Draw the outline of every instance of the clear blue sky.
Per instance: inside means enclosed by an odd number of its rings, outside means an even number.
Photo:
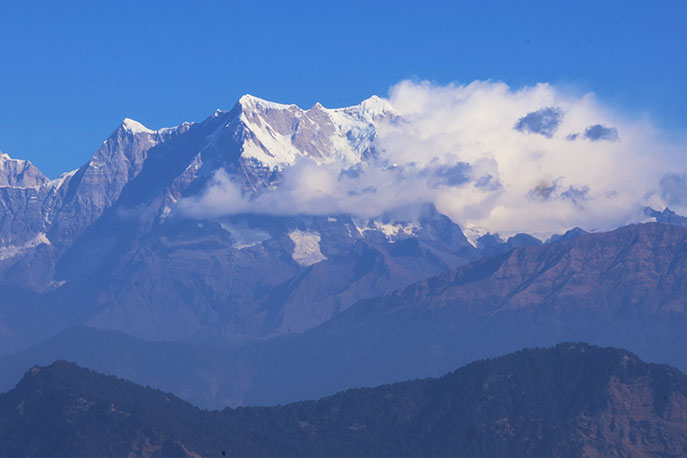
[[[83,164],[125,116],[155,128],[204,119],[217,108],[230,108],[243,93],[308,107],[318,101],[329,107],[354,104],[374,93],[385,95],[390,85],[407,78],[430,80],[441,84],[486,79],[502,80],[515,87],[544,81],[565,85],[580,91],[594,91],[603,100],[634,115],[648,114],[669,131],[680,131],[687,120],[687,26],[687,1],[501,2],[315,1],[237,2],[183,1],[0,1],[0,149],[14,156],[31,160],[51,177]]]

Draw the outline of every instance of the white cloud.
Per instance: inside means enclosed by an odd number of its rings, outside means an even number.
[[[662,176],[679,165],[678,145],[663,144],[659,139],[660,133],[646,120],[631,120],[600,104],[592,93],[578,97],[545,83],[514,90],[503,83],[477,81],[470,84],[441,86],[404,81],[391,88],[388,100],[400,116],[400,121],[378,123],[375,147],[379,158],[352,168],[343,164],[320,165],[308,160],[301,160],[286,170],[278,189],[249,200],[224,172],[217,173],[212,184],[202,196],[182,201],[182,210],[190,216],[208,216],[249,211],[276,214],[321,214],[352,213],[370,217],[388,213],[408,216],[424,202],[434,202],[438,209],[466,228],[481,228],[506,235],[527,232],[543,236],[578,226],[591,230],[610,229],[642,218],[642,206],[648,203],[664,204],[657,186]],[[576,133],[588,131],[591,126],[601,126],[615,135],[612,141],[591,141]],[[537,113],[551,114],[541,133]],[[524,129],[523,118],[529,120]]]
[[[687,214],[687,172],[682,173],[668,172],[661,179],[659,183],[659,189],[660,203],[664,203],[672,209],[683,215]],[[651,196],[655,198],[658,196]]]

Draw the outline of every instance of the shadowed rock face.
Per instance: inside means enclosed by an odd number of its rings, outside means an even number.
[[[24,245],[40,234],[47,238],[44,245],[50,246],[60,254],[116,201],[124,186],[141,171],[148,150],[164,139],[163,133],[151,131],[132,131],[124,122],[103,144],[88,163],[76,170],[64,174],[55,180],[49,181],[27,161],[11,161],[0,159],[0,248],[15,247],[26,253]],[[23,184],[19,184],[16,173],[14,180],[3,180],[2,165],[9,163],[23,164]]]
[[[240,356],[249,373],[255,374],[242,402],[267,404],[298,399],[310,395],[324,395],[346,387],[370,385],[406,378],[438,375],[453,367],[478,358],[489,357],[525,346],[548,345],[565,340],[584,340],[600,344],[626,347],[645,357],[687,368],[686,346],[687,302],[687,228],[653,223],[631,226],[608,233],[584,235],[567,242],[522,248],[442,274],[380,298],[362,301],[322,325],[299,336],[243,349]],[[282,383],[277,387],[271,387],[268,382],[278,375]]]
[[[585,340],[600,344],[626,347],[645,357],[687,369],[685,316],[687,228],[654,223],[631,226],[609,233],[583,235],[565,242],[520,248],[495,257],[486,258],[375,299],[362,300],[302,334],[290,334],[228,352],[215,353],[188,347],[175,352],[186,355],[182,361],[168,361],[168,369],[146,370],[165,360],[163,350],[143,341],[129,342],[123,356],[112,355],[112,362],[91,367],[164,388],[206,406],[273,404],[326,395],[351,387],[368,386],[419,377],[436,376],[475,359],[491,357],[527,346],[545,346],[568,340]],[[381,272],[387,255],[393,261],[393,253],[377,251],[362,243],[350,251],[353,257],[337,260],[326,247],[321,250],[333,264],[319,263],[275,289],[256,308],[253,316],[264,314],[257,328],[273,330],[303,318],[309,311],[296,307],[302,297],[317,298],[322,309],[335,306],[334,298],[345,299],[355,288],[343,288],[339,296],[332,294],[324,298],[314,293],[323,278],[333,277],[345,284],[352,272],[358,272],[360,287],[367,284],[367,270],[357,270],[355,260],[372,259],[363,263]],[[105,352],[113,338],[98,335],[94,330],[84,336],[64,336],[52,343],[0,360],[0,367],[13,378],[2,381],[4,387],[36,361],[48,362],[64,358],[91,365],[99,351]],[[181,366],[189,378],[181,384],[162,380],[157,375]],[[86,351],[80,342],[88,342],[93,352]],[[369,279],[386,277],[372,274]],[[139,367],[132,372],[122,368]]]
[[[686,312],[687,272],[687,231],[682,227],[652,223],[627,227],[613,232],[583,236],[571,241],[516,250],[501,258],[497,268],[486,277],[477,281],[464,282],[465,272],[480,269],[480,264],[441,275],[394,294],[392,299],[418,307],[431,302],[432,306],[440,308],[444,306],[467,307],[481,313],[492,313],[509,310],[532,309],[543,309],[554,303],[559,308],[569,306],[578,309],[591,309],[603,314],[631,313],[640,319],[655,315],[682,314]],[[485,265],[495,261],[485,260]]]
[[[33,367],[13,390],[0,396],[0,454],[20,456],[217,456],[223,454],[230,456],[553,456],[623,457],[628,456],[681,456],[687,452],[687,376],[673,368],[645,363],[626,351],[580,344],[562,344],[550,349],[525,350],[492,360],[475,362],[443,377],[347,391],[320,400],[295,403],[281,407],[228,409],[212,412],[200,410],[169,394],[85,370],[71,363],[57,362],[48,367]]]

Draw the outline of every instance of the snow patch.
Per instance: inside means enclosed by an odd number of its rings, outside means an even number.
[[[57,178],[51,180],[46,184],[50,188],[57,189],[61,187],[66,181],[75,175],[78,169],[74,169],[74,170],[60,174]]]
[[[403,234],[409,236],[414,235],[420,228],[419,224],[413,223],[398,223],[394,224],[390,223],[384,223],[377,221],[374,222],[374,227],[381,232],[386,235],[388,239],[397,238]]]
[[[180,129],[187,128],[195,124],[195,122],[184,122],[179,125],[171,127],[167,127],[159,129],[155,132],[164,136],[169,135]]]
[[[165,219],[171,214],[171,209],[169,206],[165,205],[162,209],[160,216],[160,219],[164,220]]]
[[[354,219],[354,222],[359,233],[364,237],[366,232],[374,231],[377,232],[381,232],[389,241],[393,242],[403,236],[413,236],[421,229],[421,225],[416,222],[403,222],[387,223],[373,220],[369,221]]]
[[[321,239],[320,234],[317,232],[303,231],[298,230],[288,233],[289,236],[295,245],[292,257],[297,263],[303,266],[309,266],[327,259],[321,252],[319,243]]]
[[[461,228],[465,236],[468,241],[473,247],[477,247],[477,240],[481,237],[485,235],[490,232],[486,228],[478,226],[474,226],[469,226],[461,227]]]
[[[241,121],[248,126],[255,136],[255,139],[249,139],[244,143],[243,148],[242,157],[253,158],[271,169],[279,168],[285,165],[294,163],[296,158],[303,155],[291,142],[291,137],[279,133],[270,127],[264,119],[259,123],[252,121],[243,113],[240,116]]]
[[[222,229],[230,234],[234,242],[232,246],[239,250],[258,245],[272,238],[269,233],[263,230],[250,227],[244,224],[236,224],[236,225],[225,223],[220,223]]]

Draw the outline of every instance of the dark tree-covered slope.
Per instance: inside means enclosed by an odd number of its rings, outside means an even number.
[[[687,376],[672,367],[645,363],[627,351],[566,342],[550,349],[525,350],[495,359],[476,362],[440,378],[409,381],[367,389],[349,390],[318,401],[306,401],[279,407],[261,407],[203,411],[169,394],[109,376],[104,376],[64,361],[31,369],[14,389],[0,397],[0,456],[126,456],[221,456],[223,451],[229,456],[652,456],[684,456],[687,452]]]

